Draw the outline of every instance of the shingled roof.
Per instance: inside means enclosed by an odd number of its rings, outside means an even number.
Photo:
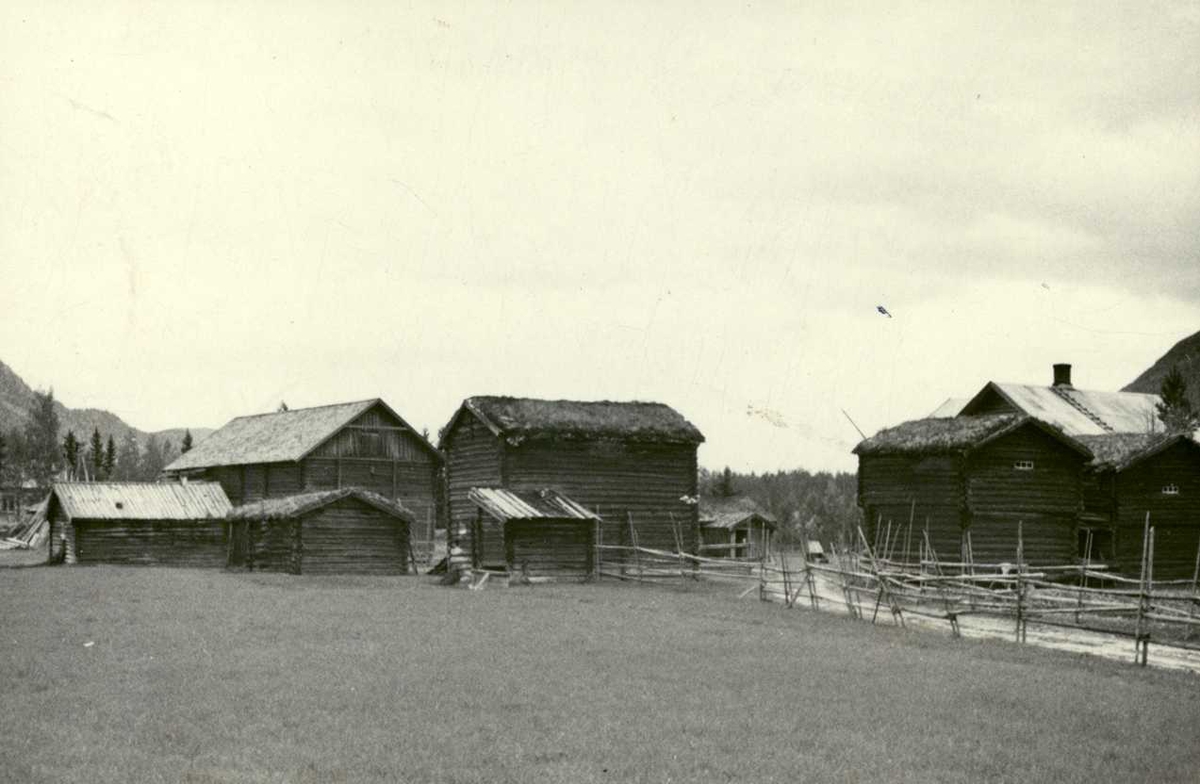
[[[401,423],[405,421],[378,398],[263,414],[237,417],[210,435],[188,452],[181,455],[163,470],[173,472],[218,466],[243,465],[273,462],[292,462],[300,460],[374,405],[381,405]],[[415,430],[414,436],[431,451],[436,452]]]
[[[354,498],[391,515],[401,518],[411,524],[415,522],[415,515],[401,504],[376,493],[359,488],[342,488],[332,490],[318,491],[262,500],[242,505],[229,511],[227,516],[231,520],[278,520],[295,518],[346,498]]]
[[[1055,427],[1034,418],[1018,414],[988,414],[950,418],[928,418],[910,421],[883,430],[858,444],[852,452],[859,455],[908,454],[912,455],[931,454],[952,454],[977,448],[1007,433],[1027,425],[1036,427],[1076,451],[1091,457],[1090,451],[1077,440],[1066,435]]]
[[[477,396],[467,398],[443,431],[443,436],[448,433],[464,411],[469,411],[497,435],[509,439],[554,439],[558,438],[584,440],[616,439],[647,442],[697,444],[705,440],[699,430],[674,409],[664,404],[649,402],[632,402],[547,400],[498,396]]]
[[[160,482],[156,483],[136,482],[65,482],[53,484],[51,494],[67,516],[74,520],[200,520],[224,517],[232,507],[220,484],[205,482]]]

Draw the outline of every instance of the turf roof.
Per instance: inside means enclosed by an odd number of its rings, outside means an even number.
[[[953,453],[968,449],[983,440],[1014,426],[1025,417],[1015,414],[993,414],[950,418],[929,418],[914,420],[883,430],[858,444],[853,451],[859,455]]]
[[[399,517],[410,523],[416,522],[413,513],[397,501],[393,501],[376,493],[359,488],[343,488],[305,493],[253,502],[234,508],[226,516],[231,520],[278,520],[295,518],[346,498],[354,498],[393,516]]]
[[[698,444],[705,440],[699,430],[674,409],[664,404],[649,402],[627,402],[547,400],[498,396],[475,396],[465,400],[463,406],[477,416],[497,434],[507,438],[546,439],[563,438],[584,440],[601,439],[616,439],[648,442]]]

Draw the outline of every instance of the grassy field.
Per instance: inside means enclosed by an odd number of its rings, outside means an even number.
[[[1196,781],[1200,775],[1200,678],[1013,645],[954,640],[733,598],[726,590],[679,591],[620,585],[544,586],[472,592],[442,588],[417,578],[316,578],[100,567],[0,569],[0,781],[183,781],[693,782]]]

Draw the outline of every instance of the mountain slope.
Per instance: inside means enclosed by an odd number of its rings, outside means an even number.
[[[1200,405],[1200,331],[1181,340],[1136,379],[1122,390],[1132,392],[1159,393],[1162,381],[1173,366],[1177,366],[1186,381],[1189,395],[1194,404]]]
[[[132,431],[143,446],[151,434],[160,439],[169,439],[177,448],[182,438],[184,428],[177,428],[156,432],[147,432],[133,427],[111,412],[96,408],[70,409],[56,399],[55,406],[60,422],[60,431],[63,436],[68,430],[73,431],[81,441],[87,441],[94,429],[98,429],[106,437],[111,435],[118,444],[128,431]],[[34,397],[34,392],[23,379],[0,360],[0,431],[5,432],[15,428],[20,429],[28,422],[30,407]],[[191,428],[194,439],[197,443],[213,430],[209,428]]]

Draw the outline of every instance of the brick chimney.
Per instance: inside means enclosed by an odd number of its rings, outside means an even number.
[[[1071,365],[1068,363],[1057,363],[1053,365],[1053,386],[1072,387],[1071,376]]]

